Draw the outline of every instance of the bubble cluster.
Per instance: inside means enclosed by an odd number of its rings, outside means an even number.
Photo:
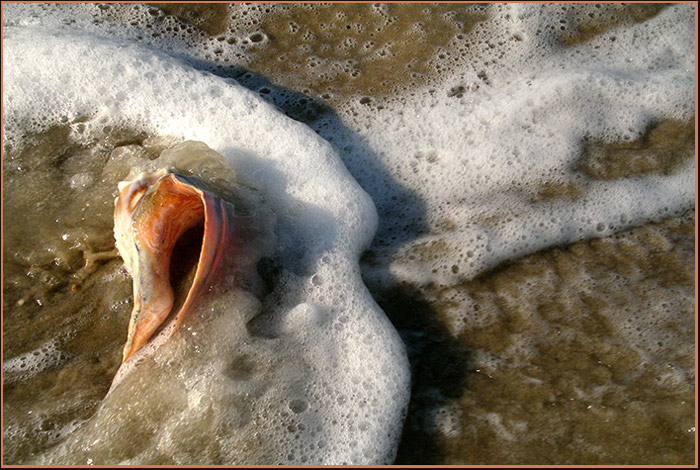
[[[678,214],[692,205],[694,194],[691,147],[673,138],[653,144],[658,128],[680,135],[693,119],[693,76],[685,71],[693,68],[692,36],[686,27],[668,35],[669,25],[684,14],[683,8],[667,9],[640,24],[615,32],[615,42],[601,34],[563,48],[555,35],[539,26],[558,24],[557,17],[574,13],[556,8],[544,10],[524,5],[494,6],[468,37],[479,50],[471,54],[482,63],[454,61],[440,77],[443,89],[431,86],[381,100],[349,101],[342,106],[351,128],[363,136],[363,142],[389,170],[390,174],[410,195],[397,198],[395,192],[381,190],[376,175],[363,170],[366,161],[337,136],[335,143],[352,155],[345,159],[351,171],[374,198],[382,221],[374,248],[373,265],[391,265],[391,276],[419,285],[448,285],[539,249],[584,238],[604,236],[645,221]],[[586,170],[585,165],[593,158],[612,160],[611,154],[620,162],[606,163],[610,170]],[[593,141],[612,148],[603,157],[586,157]],[[665,66],[649,70],[643,63],[663,61]],[[421,201],[423,209],[407,204],[409,198]],[[380,101],[382,109],[366,107]],[[408,239],[397,251],[395,242]],[[519,39],[513,39],[513,29],[519,31]],[[586,8],[574,14],[587,16]]]
[[[67,355],[61,352],[58,348],[58,339],[53,339],[34,350],[8,359],[3,362],[3,372],[6,383],[11,383],[25,379],[40,372],[45,369],[56,366],[67,359]]]
[[[679,214],[692,207],[695,194],[691,139],[695,89],[692,7],[685,5],[435,5],[217,5],[217,20],[195,7],[102,4],[60,5],[3,5],[6,38],[30,48],[21,57],[6,45],[6,67],[32,80],[4,80],[5,146],[17,145],[23,132],[36,132],[66,121],[77,131],[138,124],[151,134],[203,141],[226,156],[277,205],[280,223],[278,252],[260,263],[263,277],[277,287],[261,304],[265,314],[246,324],[252,337],[286,345],[290,355],[305,359],[289,367],[310,380],[302,384],[274,369],[276,358],[264,347],[235,350],[236,364],[212,365],[206,377],[229,377],[211,390],[195,383],[180,401],[202,410],[203,435],[260,423],[271,432],[226,446],[244,449],[252,462],[303,463],[338,457],[333,463],[390,462],[396,449],[363,440],[381,434],[383,443],[398,442],[398,417],[406,413],[406,365],[398,341],[370,298],[350,294],[363,290],[355,260],[377,227],[376,237],[362,259],[362,277],[377,291],[397,285],[412,286],[436,307],[450,337],[464,339],[471,347],[476,385],[494,380],[523,385],[514,391],[532,417],[589,399],[590,415],[620,419],[623,413],[604,401],[605,393],[629,384],[601,387],[610,377],[605,364],[592,360],[580,367],[600,382],[588,387],[564,370],[561,380],[548,376],[558,362],[572,364],[568,351],[590,353],[598,344],[570,348],[581,330],[617,334],[651,365],[675,351],[680,359],[653,383],[687,384],[687,351],[672,339],[679,325],[670,320],[691,307],[686,289],[652,286],[655,293],[638,302],[601,288],[570,256],[559,256],[538,277],[529,271],[511,283],[497,276],[492,290],[461,288],[484,273],[537,251],[592,238],[608,237],[633,226]],[[424,424],[456,443],[475,428],[459,429],[483,397],[466,397],[458,408],[443,403],[444,397],[432,392],[418,398],[440,403]],[[506,450],[535,434],[501,410],[482,412],[483,424]],[[242,400],[230,383],[246,386],[256,400],[254,413],[207,400],[212,396]],[[164,426],[157,445],[170,449],[186,428],[184,413]],[[403,339],[416,351],[433,340],[427,332],[403,331]],[[619,277],[603,282],[610,287],[644,269],[619,260]],[[199,442],[199,455],[213,462],[223,451],[209,442]],[[86,63],[82,84],[57,62]],[[77,193],[91,182],[77,170],[66,177]],[[303,126],[278,116],[266,102],[310,126],[327,144]],[[612,358],[628,350],[606,341],[601,356]],[[575,297],[555,290],[563,279],[581,288]],[[532,325],[545,328],[551,341],[532,341]],[[348,171],[375,202],[378,218],[349,176]],[[187,463],[190,450],[177,448],[169,458]],[[52,28],[61,32],[36,44],[39,31]],[[275,394],[267,394],[266,377],[278,380]],[[630,372],[623,381],[656,380]],[[678,268],[678,261],[669,254],[660,265]],[[634,242],[617,248],[638,254]],[[390,360],[367,363],[366,357],[394,357]],[[197,343],[196,354],[205,354],[209,345]],[[264,442],[280,443],[266,455]],[[410,315],[415,307],[397,302]],[[540,302],[544,291],[555,301]],[[657,237],[658,250],[669,248]],[[105,422],[118,415],[104,412]],[[616,309],[626,301],[633,309]],[[129,151],[113,160],[133,157]]]
[[[172,57],[122,39],[105,39],[97,35],[63,29],[51,29],[9,21],[4,30],[6,145],[19,145],[28,130],[41,133],[60,121],[88,133],[93,126],[108,134],[125,127],[169,139],[203,141],[230,161],[233,170],[276,214],[275,236],[261,268],[269,290],[259,300],[235,291],[218,293],[177,335],[121,375],[92,418],[38,458],[37,462],[167,462],[194,463],[388,463],[393,460],[408,400],[409,373],[403,343],[363,286],[357,261],[376,229],[376,213],[372,203],[343,166],[333,148],[305,126],[289,119],[254,94],[232,82],[194,69]],[[145,137],[132,147],[124,144],[109,154],[104,170],[128,177],[131,164],[143,171],[162,162],[150,155]],[[78,170],[66,176],[66,185],[85,196],[92,181]],[[9,369],[21,369],[29,356],[10,358]],[[148,439],[133,441],[134,426],[150,432]]]

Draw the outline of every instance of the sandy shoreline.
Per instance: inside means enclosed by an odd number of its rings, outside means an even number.
[[[360,263],[367,286],[407,345],[413,381],[411,402],[396,460],[396,464],[690,464],[694,456],[695,217],[692,210],[606,237],[543,249],[452,285],[416,285],[393,278],[376,251],[398,245],[380,217],[389,210],[381,205],[378,236]],[[111,250],[111,187],[104,181],[88,196],[90,224],[70,235],[76,240],[72,248],[47,242],[50,250],[39,255],[32,247],[63,235],[48,223],[56,214],[76,226],[84,215],[56,205],[32,215],[30,227],[22,223],[30,209],[53,193],[69,199],[72,190],[52,181],[52,172],[27,174],[16,169],[50,164],[60,174],[82,173],[98,180],[111,153],[122,147],[150,159],[173,142],[132,129],[104,129],[102,134],[76,141],[71,131],[81,124],[76,120],[25,139],[21,148],[4,148],[4,353],[6,361],[55,340],[51,328],[57,324],[74,335],[58,342],[70,361],[58,368],[51,364],[31,378],[5,373],[5,430],[25,428],[23,437],[5,445],[4,463],[18,463],[55,442],[61,427],[92,415],[119,364],[122,326],[128,321],[129,303],[113,304],[130,293],[130,278],[120,274],[121,259],[107,257],[84,270],[84,253],[102,253]],[[383,104],[439,80],[439,64],[463,53],[452,46],[467,40],[473,25],[488,17],[488,8],[391,4],[378,13],[370,5],[349,4],[311,9],[290,5],[263,12],[253,23],[218,5],[144,7],[157,25],[175,25],[191,48],[213,41],[232,47],[211,50],[201,67],[224,77],[232,77],[336,145],[332,131],[318,123],[333,122],[342,127],[348,102],[382,109]],[[582,172],[587,178],[603,180],[672,173],[692,154],[695,138],[692,122],[665,121],[654,124],[639,140],[610,143],[590,142],[581,161]],[[574,9],[560,35],[561,47],[572,47],[611,30],[652,19],[664,9],[657,4],[604,5],[594,16]],[[542,199],[577,199],[587,188],[551,185],[541,188]],[[38,401],[43,403],[44,429],[34,432],[35,422],[21,422]],[[436,245],[416,248],[414,256],[456,258]],[[411,194],[399,183],[385,189],[411,205]],[[109,312],[107,325],[88,315],[94,309]],[[123,21],[119,15],[105,7],[101,21]],[[408,240],[424,235],[427,227],[416,224]],[[111,168],[109,178],[123,178],[124,168]],[[420,36],[422,45],[414,50],[406,46]],[[454,95],[470,93],[468,87],[455,87]],[[372,45],[362,41],[374,29]],[[354,173],[360,184],[372,179]],[[450,232],[447,225],[430,235]],[[353,157],[338,147],[342,159]],[[365,187],[371,197],[379,190]],[[377,269],[385,278],[377,283]],[[385,47],[386,57],[375,53]]]

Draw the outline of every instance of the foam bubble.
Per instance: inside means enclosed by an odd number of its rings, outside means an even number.
[[[13,357],[3,362],[3,372],[5,382],[12,383],[16,381],[23,380],[40,372],[46,369],[60,364],[66,357],[58,348],[59,341],[57,337],[50,340],[33,350]]]
[[[688,121],[694,116],[695,71],[693,8],[688,5],[672,5],[636,24],[625,24],[576,41],[576,22],[597,21],[611,11],[598,5],[552,6],[506,4],[473,8],[486,13],[469,33],[456,33],[446,50],[425,62],[435,69],[424,87],[397,80],[391,96],[375,96],[364,90],[336,108],[339,117],[317,116],[310,105],[267,83],[255,85],[256,94],[285,108],[310,113],[313,128],[339,150],[349,171],[372,197],[380,214],[379,231],[363,274],[375,287],[403,281],[420,287],[456,285],[504,261],[559,244],[607,235],[692,208],[695,194],[692,150],[679,155],[680,164],[668,170],[605,179],[596,176],[601,168],[581,169],[587,146],[592,149],[591,168],[599,161],[589,141],[610,145],[639,140],[655,122]],[[285,137],[298,126],[283,119],[267,119],[269,110],[252,94],[230,92],[231,83],[208,78],[154,51],[135,50],[129,42],[113,42],[119,62],[110,67],[90,51],[95,41],[64,31],[56,34],[55,44],[64,45],[68,62],[86,56],[104,72],[87,77],[97,90],[78,88],[12,103],[36,92],[28,81],[29,94],[9,87],[4,99],[8,141],[22,129],[39,129],[58,119],[75,118],[79,107],[106,121],[128,114],[152,131],[205,141],[229,158],[235,154],[236,169],[258,181],[262,190],[286,200],[313,201],[314,207],[286,204],[281,220],[306,220],[307,225],[286,224],[281,261],[269,263],[273,273],[279,264],[289,267],[274,278],[287,291],[303,292],[302,298],[290,298],[269,318],[255,324],[255,331],[273,341],[288,334],[307,347],[318,347],[317,327],[343,342],[350,378],[372,373],[387,377],[388,388],[400,390],[400,374],[386,364],[371,371],[361,370],[362,355],[353,349],[360,340],[367,351],[382,350],[382,337],[340,312],[375,309],[370,300],[350,301],[331,286],[357,289],[355,263],[339,266],[334,249],[360,250],[354,240],[357,227],[374,225],[373,215],[362,210],[365,202],[312,177],[318,164],[328,170],[324,159],[335,160],[316,139],[299,139],[291,146]],[[18,33],[9,26],[69,26],[99,36],[130,37],[205,70],[220,70],[227,64],[250,64],[247,52],[273,41],[251,41],[268,9],[286,12],[289,6],[237,5],[226,10],[230,28],[216,37],[180,35],[178,19],[139,5],[109,5],[110,14],[129,20],[107,25],[108,16],[95,5],[4,5],[3,18],[10,39]],[[516,329],[543,316],[561,317],[577,299],[561,298],[562,311],[533,312],[521,306],[528,296],[514,290],[504,297],[505,313],[491,298],[475,299],[455,292],[445,316],[452,336],[502,322],[506,313]],[[679,304],[661,302],[635,306],[634,312],[616,312],[614,304],[603,312],[617,325],[616,330],[652,362],[668,343],[670,334],[658,325],[693,303],[681,291]],[[313,79],[355,80],[353,64],[313,57],[300,67]],[[309,447],[351,461],[356,455],[323,434],[306,441]],[[330,396],[340,407],[357,400],[373,385],[348,379],[347,390]],[[361,47],[376,61],[392,55],[391,47],[349,37],[345,49]],[[518,425],[491,413],[486,420],[504,441],[517,437]],[[518,333],[504,356],[527,360],[533,357],[532,342]],[[353,408],[349,425],[338,424],[339,431],[353,446],[364,419]],[[503,366],[502,357],[477,348],[474,361],[481,371]],[[310,453],[289,445],[273,458],[282,463],[312,458]],[[564,266],[567,277],[579,280],[583,291],[595,292],[598,285],[570,266]],[[295,436],[299,429],[287,408],[274,425]],[[31,45],[34,57],[55,57],[62,48]],[[379,30],[391,25],[391,5],[372,5],[371,10],[387,18]],[[59,112],[28,118],[22,107],[44,109],[44,102]],[[311,32],[301,31],[299,48],[308,56],[313,48]],[[61,81],[29,63],[26,76]],[[230,371],[238,379],[253,376],[244,361]],[[339,226],[329,221],[348,211],[358,216]],[[549,278],[524,287],[548,292]],[[327,373],[340,359],[329,354],[322,363]],[[105,76],[115,73],[124,80],[114,88]],[[285,407],[300,395],[296,391],[279,402]],[[309,145],[309,159],[294,150]],[[293,21],[287,25],[294,35],[301,27]],[[410,30],[424,39],[419,23]],[[314,242],[299,246],[296,241],[316,238]],[[327,90],[323,99],[334,99],[333,90]],[[96,109],[88,104],[95,99],[103,104]],[[240,78],[256,83],[250,72]],[[227,423],[246,421],[229,416]],[[678,380],[671,372],[663,380]],[[226,142],[236,140],[235,152]]]
[[[581,174],[576,168],[586,139],[611,142],[638,139],[653,123],[666,120],[690,121],[694,114],[694,63],[692,27],[685,5],[670,8],[643,23],[615,32],[615,42],[604,36],[567,48],[557,48],[555,39],[540,26],[555,23],[557,9],[540,10],[528,5],[494,5],[487,20],[479,24],[474,42],[483,37],[500,47],[483,47],[478,56],[488,67],[461,62],[450,66],[443,79],[446,84],[480,82],[480,87],[442,85],[447,89],[439,94],[433,86],[411,92],[411,99],[391,98],[379,113],[351,100],[343,108],[346,123],[363,136],[363,141],[390,171],[393,176],[424,205],[424,214],[406,207],[406,200],[385,199],[382,191],[369,189],[385,219],[378,235],[387,247],[377,242],[377,266],[391,265],[389,273],[374,270],[373,275],[393,277],[419,285],[450,285],[504,262],[552,245],[603,236],[647,221],[678,214],[692,206],[695,194],[692,149],[686,151],[677,170],[663,173],[655,172],[634,178],[596,179]],[[345,160],[362,185],[373,189],[377,177],[354,166],[366,164],[358,153]],[[416,222],[425,226],[425,235],[414,236]],[[410,239],[396,251],[391,239]],[[513,27],[526,33],[518,40],[512,40]],[[432,259],[419,256],[429,252]],[[664,65],[650,68],[649,63]]]
[[[24,24],[4,27],[5,144],[17,143],[22,132],[42,130],[67,117],[88,116],[92,126],[141,128],[151,134],[205,142],[229,161],[235,173],[250,182],[277,214],[276,241],[268,256],[280,265],[262,313],[241,294],[224,293],[179,334],[122,371],[94,418],[38,459],[43,462],[144,463],[166,460],[174,462],[283,463],[389,463],[394,457],[408,398],[408,367],[402,342],[362,283],[357,262],[361,252],[369,243],[377,224],[374,206],[343,166],[332,147],[304,125],[288,119],[257,96],[232,82],[198,71],[165,54],[124,41]],[[265,316],[271,329],[248,333],[244,312]],[[151,438],[135,444],[130,436],[135,426],[154,430]],[[136,160],[127,149],[111,156],[111,162]],[[195,434],[208,442],[194,449],[186,447]],[[77,175],[73,177],[77,191],[89,183]],[[341,390],[349,394],[342,405],[334,398]],[[308,450],[322,435],[327,445]]]

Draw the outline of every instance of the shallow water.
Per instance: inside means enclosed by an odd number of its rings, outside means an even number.
[[[679,197],[664,210],[636,209],[623,210],[614,223],[589,221],[571,229],[576,235],[541,242],[530,232],[524,246],[475,264],[469,258],[482,255],[453,235],[469,231],[469,224],[507,225],[514,211],[491,210],[473,219],[444,207],[461,203],[439,186],[435,168],[449,165],[435,136],[416,126],[416,154],[397,159],[378,141],[392,136],[391,121],[427,88],[457,100],[478,99],[500,80],[498,62],[513,60],[500,36],[478,28],[496,15],[492,7],[442,5],[336,5],[311,8],[296,5],[239,7],[190,5],[90,7],[74,28],[95,28],[102,34],[131,37],[182,57],[195,67],[234,78],[335,145],[349,171],[378,206],[379,226],[376,238],[360,261],[364,282],[406,344],[412,376],[411,400],[396,458],[400,464],[692,464],[695,439],[694,220],[692,201]],[[102,129],[87,117],[74,117],[34,133],[28,123],[22,139],[4,147],[3,371],[5,463],[25,462],[62,441],[97,410],[116,371],[131,304],[130,281],[112,247],[112,192],[138,159],[150,161],[179,139],[139,129]],[[573,178],[557,175],[529,186],[514,180],[504,188],[534,207],[583,207],[594,205],[601,182],[662,186],[656,175],[673,177],[686,172],[694,150],[693,113],[651,110],[624,135],[594,134],[580,141],[571,164]],[[544,6],[541,29],[548,39],[541,55],[557,58],[573,51],[595,64],[601,37],[619,45],[634,28],[665,14],[661,5]],[[176,455],[148,453],[151,462],[176,462],[189,452],[222,464],[225,453],[203,442]],[[474,80],[451,80],[451,72],[483,57],[486,63],[474,65]],[[252,445],[251,459],[275,460],[276,456],[258,453]],[[36,21],[49,21],[53,5],[46,8]],[[513,26],[512,41],[522,42],[524,33]],[[273,273],[276,265],[263,262],[258,271]],[[630,97],[634,108],[645,97]],[[373,118],[387,125],[372,129]],[[453,147],[469,147],[465,139]],[[546,129],[547,116],[538,117]]]
[[[694,450],[694,221],[692,212],[682,216],[612,236],[542,251],[455,285],[417,290],[409,288],[374,293],[408,342],[414,374],[424,379],[415,384],[398,462],[406,464],[428,458],[445,463],[582,464],[661,462],[669,465],[692,461]],[[425,319],[415,321],[400,314],[410,306]]]

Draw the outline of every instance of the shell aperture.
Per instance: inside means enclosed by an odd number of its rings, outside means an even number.
[[[180,324],[186,313],[202,293],[210,287],[226,262],[234,245],[234,206],[209,191],[198,179],[180,174],[168,169],[163,169],[153,173],[142,173],[135,181],[119,183],[119,196],[115,199],[114,232],[117,248],[133,278],[134,304],[123,354],[123,362],[141,348],[168,317],[174,305],[173,289],[170,283],[170,266],[172,254],[178,240],[185,232],[199,224],[203,225],[202,243],[194,279],[176,316],[176,326]]]

